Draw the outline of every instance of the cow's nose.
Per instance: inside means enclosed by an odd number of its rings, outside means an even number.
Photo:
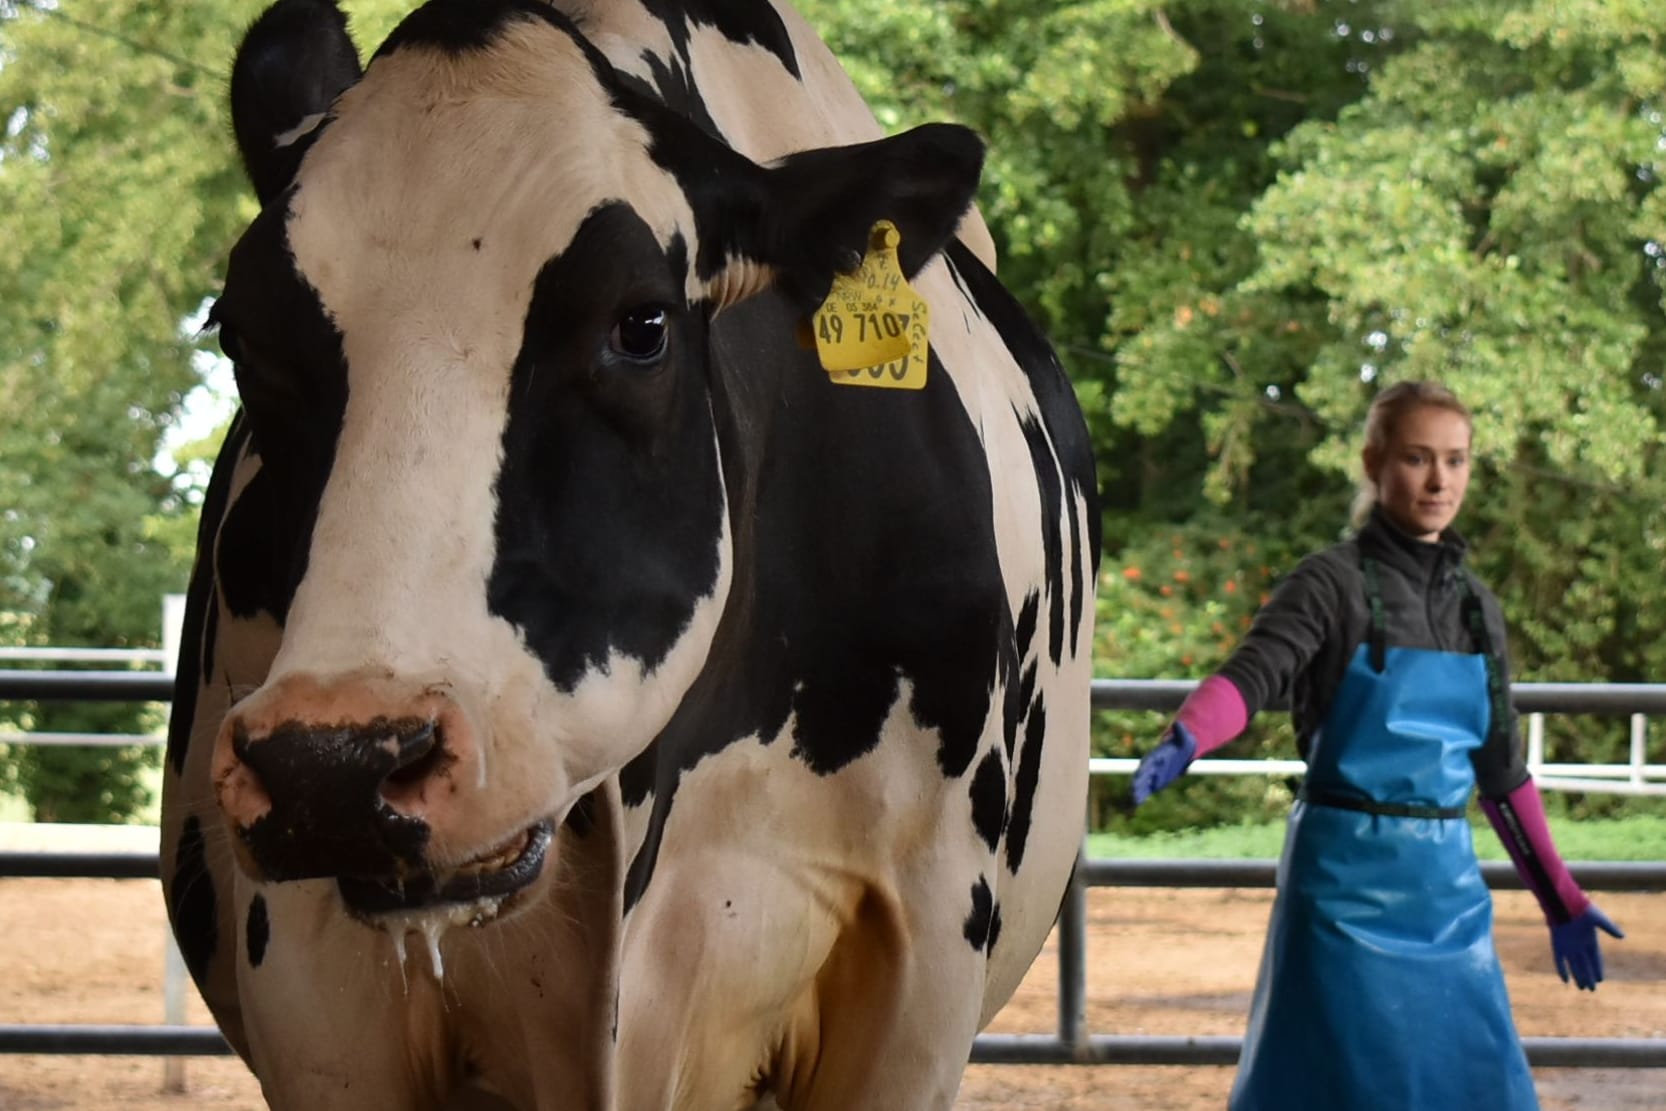
[[[325,724],[290,719],[257,733],[244,718],[233,717],[216,780],[219,801],[264,879],[277,881],[329,876],[398,877],[421,869],[431,832],[426,812],[429,795],[440,789],[467,738],[448,735],[442,719],[419,717],[376,717],[368,721]]]

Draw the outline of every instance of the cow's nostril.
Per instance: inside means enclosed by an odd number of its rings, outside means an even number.
[[[400,765],[385,778],[384,783],[397,787],[407,786],[427,779],[436,774],[453,759],[446,754],[441,745],[435,744],[410,762]]]
[[[425,727],[412,733],[401,735],[397,765],[383,779],[379,792],[384,802],[399,809],[408,807],[423,794],[424,785],[441,774],[456,761],[456,756],[447,749],[442,735],[433,723],[426,723]]]
[[[396,743],[395,764],[387,779],[394,782],[406,782],[424,777],[432,771],[431,765],[436,756],[443,751],[435,722],[427,721],[412,729],[406,729],[393,733],[392,740]]]

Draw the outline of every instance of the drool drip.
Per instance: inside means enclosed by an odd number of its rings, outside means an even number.
[[[443,983],[444,963],[440,945],[443,934],[454,927],[478,928],[496,917],[502,901],[500,896],[405,913],[391,913],[383,916],[380,925],[390,938],[400,968],[403,986],[409,992],[409,979],[405,970],[409,957],[406,945],[406,935],[414,932],[422,935],[429,960],[430,970],[436,983]]]

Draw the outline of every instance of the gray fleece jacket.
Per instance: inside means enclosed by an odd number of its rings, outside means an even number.
[[[1388,646],[1472,653],[1478,649],[1465,620],[1459,576],[1466,576],[1481,605],[1493,659],[1508,690],[1507,632],[1496,597],[1463,566],[1467,543],[1450,528],[1435,542],[1422,542],[1399,530],[1379,508],[1355,536],[1304,559],[1276,588],[1241,643],[1218,673],[1238,687],[1250,716],[1273,703],[1288,703],[1303,757],[1326,716],[1351,659],[1369,634],[1370,618],[1361,558],[1367,554],[1380,564]],[[1528,778],[1513,709],[1504,729],[1496,728],[1472,757],[1480,796],[1491,799],[1502,798]]]

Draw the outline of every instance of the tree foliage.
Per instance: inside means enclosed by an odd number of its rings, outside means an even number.
[[[991,144],[980,201],[996,237],[1002,274],[1052,334],[1089,414],[1107,506],[1099,672],[1132,677],[1202,675],[1222,660],[1276,574],[1342,530],[1364,407],[1382,383],[1412,376],[1445,379],[1475,408],[1480,466],[1464,518],[1479,570],[1504,599],[1520,678],[1643,680],[1666,672],[1666,608],[1656,601],[1666,553],[1666,192],[1658,187],[1666,96],[1666,8],[1643,0],[941,0],[804,0],[799,7],[841,56],[887,127],[952,118],[976,127]],[[13,248],[0,262],[0,633],[12,642],[134,644],[154,641],[158,593],[182,585],[198,470],[154,461],[198,375],[198,311],[215,290],[226,249],[255,208],[236,164],[223,95],[234,44],[261,0],[155,6],[126,0],[73,11],[45,0],[0,0],[0,240]],[[1157,803],[1152,820],[1280,801],[1277,787],[1205,783]],[[1551,756],[1612,757],[1621,731],[1574,721],[1557,725]],[[1105,715],[1098,742],[1108,755],[1144,749],[1159,725],[1150,715]],[[362,47],[377,43],[403,4],[347,2]],[[64,707],[16,707],[9,717],[67,729]],[[1269,722],[1247,746],[1288,752],[1287,727]]]
[[[200,383],[198,355],[213,342],[197,332],[201,308],[217,287],[226,250],[257,209],[236,162],[225,98],[233,46],[261,3],[159,5],[118,0],[91,9],[31,0],[0,0],[0,241],[9,248],[0,259],[0,615],[0,643],[149,647],[159,643],[161,595],[184,589],[201,469],[157,460],[165,434],[177,426],[184,397]],[[10,754],[3,769],[43,819],[118,820],[143,807],[142,749],[21,748]],[[150,722],[141,706],[0,705],[0,719],[37,731],[135,732]],[[370,17],[385,25],[390,4],[378,4]]]
[[[1002,251],[1002,273],[1048,326],[1090,412],[1107,504],[1097,669],[1106,676],[1205,675],[1230,649],[1271,577],[1342,531],[1366,405],[1387,381],[1436,377],[1452,385],[1476,412],[1479,468],[1461,525],[1476,543],[1475,565],[1505,602],[1518,678],[1637,681],[1666,673],[1659,580],[1666,557],[1666,393],[1662,393],[1666,195],[1658,186],[1666,102],[1666,9],[1636,0],[1461,0],[1435,5],[1396,0],[961,1],[931,6],[823,0],[807,5],[890,124],[946,116],[977,127],[993,146],[981,200]],[[1202,811],[1281,801],[1279,787],[1196,783],[1142,811],[1142,822],[1188,821]],[[1624,731],[1611,723],[1555,722],[1551,758],[1616,759]],[[1100,751],[1123,756],[1148,748],[1160,723],[1148,715],[1103,714]],[[1289,755],[1288,725],[1269,720],[1242,747]]]

